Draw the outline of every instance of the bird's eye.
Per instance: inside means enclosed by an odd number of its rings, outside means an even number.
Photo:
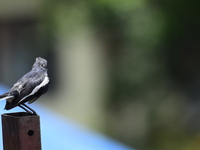
[[[41,65],[40,64],[41,68],[46,68],[46,65],[42,64]]]

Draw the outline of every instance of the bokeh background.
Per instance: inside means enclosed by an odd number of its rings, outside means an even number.
[[[0,82],[10,87],[25,73],[29,71],[36,57],[41,56],[48,60],[49,75],[51,79],[51,86],[48,93],[36,102],[50,109],[62,117],[67,118],[104,134],[139,150],[195,150],[200,149],[200,56],[200,23],[199,19],[200,11],[200,2],[193,0],[188,1],[176,0],[165,0],[161,1],[155,0],[74,0],[36,0],[32,1],[22,0],[0,0]]]

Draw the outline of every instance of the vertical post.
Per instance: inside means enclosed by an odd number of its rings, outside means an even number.
[[[3,142],[4,150],[41,150],[41,146],[40,127],[40,119],[38,115],[27,115],[27,113],[21,112],[17,113],[12,113],[2,114],[2,124]]]

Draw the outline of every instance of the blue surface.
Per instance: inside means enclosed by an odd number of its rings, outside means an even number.
[[[33,104],[31,104],[31,107],[35,109],[40,116],[41,128],[42,149],[45,150],[133,150],[133,149],[126,146],[107,137],[95,132],[91,131],[80,126],[70,121],[65,121],[63,120],[58,116],[54,114],[50,111],[37,104],[37,102]],[[3,110],[5,103],[5,101],[0,101],[0,113],[8,113],[22,111],[22,109],[18,107],[8,111],[4,110]],[[1,94],[7,91],[6,87],[0,84],[0,94]],[[3,150],[2,137],[1,135],[0,136],[0,146],[1,144],[0,150]],[[1,124],[0,122],[0,135],[1,134],[2,134],[2,129]]]

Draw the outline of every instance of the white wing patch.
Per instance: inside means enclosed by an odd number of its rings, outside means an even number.
[[[0,100],[4,100],[5,99],[10,102],[14,97],[15,96],[7,96],[0,99]]]
[[[38,92],[39,89],[44,86],[48,84],[49,83],[49,79],[46,75],[42,83],[34,88],[32,92],[28,95],[21,99],[18,103],[22,102],[23,100],[32,95],[33,95]]]

